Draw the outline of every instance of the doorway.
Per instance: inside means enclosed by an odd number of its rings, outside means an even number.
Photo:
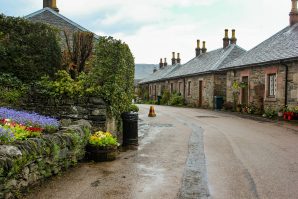
[[[243,87],[241,89],[241,104],[244,105],[248,105],[248,98],[249,94],[248,91],[249,93],[248,82],[248,76],[243,76],[242,79]]]
[[[199,81],[199,95],[198,106],[201,107],[202,105],[202,97],[203,91],[202,93],[203,87],[203,81]]]

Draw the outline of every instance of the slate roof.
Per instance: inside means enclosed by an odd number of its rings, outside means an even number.
[[[193,75],[207,73],[215,71],[224,65],[231,62],[232,61],[246,52],[246,51],[237,45],[233,44],[231,44],[226,48],[222,48],[205,53],[198,56],[194,58],[185,64],[177,70],[168,75],[167,78],[173,78],[181,76],[191,76]]]
[[[288,26],[271,37],[250,50],[234,61],[222,67],[222,69],[237,67],[243,67],[255,64],[260,65],[274,61],[285,60],[293,58],[298,58],[298,23],[292,26]]]
[[[139,84],[143,84],[146,83],[159,81],[165,79],[170,73],[175,71],[176,70],[181,67],[181,64],[177,64],[175,65],[169,65],[158,70],[146,78],[139,82]]]
[[[209,73],[217,70],[227,63],[229,63],[246,52],[246,51],[237,45],[232,44],[224,49],[222,48],[205,53],[198,56],[194,58],[185,64],[181,65],[168,66],[164,68],[159,70],[140,82],[140,84],[154,82],[168,79],[172,79],[180,77],[191,76],[200,74]]]
[[[49,12],[54,15],[60,18],[70,24],[74,26],[80,30],[82,31],[93,32],[83,27],[69,19],[55,11],[50,8],[46,7],[42,9],[28,15],[23,18],[28,19],[29,19],[44,12]],[[94,33],[94,37],[97,39],[99,39],[99,36],[95,34]]]

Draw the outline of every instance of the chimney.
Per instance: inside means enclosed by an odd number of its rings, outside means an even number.
[[[58,10],[56,3],[56,0],[43,0],[43,8],[47,7],[52,9],[57,12],[59,12],[59,8]]]
[[[172,65],[175,65],[176,63],[175,52],[172,52]]]
[[[228,33],[228,29],[225,29],[225,35],[223,39],[223,48],[225,48],[229,46],[229,40]]]
[[[157,68],[155,67],[154,66],[153,73],[157,72]]]
[[[291,0],[292,2],[292,8],[290,14],[289,13],[290,19],[290,26],[294,25],[294,24],[298,23],[298,15],[297,4],[297,0]]]
[[[206,53],[207,51],[206,47],[206,43],[207,42],[203,41],[202,53]]]
[[[176,59],[177,64],[180,64],[181,63],[180,54],[181,53],[177,53],[177,61]]]
[[[237,43],[237,39],[235,35],[235,29],[233,29],[232,32],[232,38],[230,40],[231,45],[232,44],[236,44]]]
[[[161,57],[160,59],[159,68],[162,69],[163,67],[163,62]]]
[[[201,51],[200,46],[200,40],[197,40],[197,48],[195,49],[196,53],[196,57],[200,55]]]
[[[164,62],[163,66],[166,67],[167,66],[167,62],[166,58],[164,58]]]

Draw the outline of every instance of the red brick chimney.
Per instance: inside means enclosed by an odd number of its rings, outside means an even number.
[[[196,57],[200,55],[201,51],[200,46],[200,40],[197,40],[197,48],[195,49],[196,53]]]
[[[297,0],[291,0],[292,2],[292,8],[290,14],[289,13],[290,19],[290,26],[294,25],[294,24],[298,23],[298,15],[297,4]]]
[[[180,54],[181,53],[177,53],[177,56],[176,63],[179,64],[181,63]]]
[[[229,46],[229,40],[228,33],[228,29],[225,29],[225,35],[223,39],[223,48],[225,48]]]
[[[233,44],[237,44],[237,39],[235,35],[235,29],[232,29],[232,36],[230,40],[230,43]]]
[[[175,52],[172,52],[172,65],[175,65],[176,63]]]
[[[202,50],[202,53],[206,53],[207,52],[206,43],[207,42],[203,41],[203,46],[201,50]]]
[[[167,66],[167,62],[166,58],[164,58],[164,62],[163,66],[166,67]]]
[[[162,69],[163,67],[163,62],[161,57],[160,59],[159,68]]]
[[[59,8],[58,10],[56,3],[56,0],[43,0],[43,8],[46,8],[47,7],[52,9],[57,12],[59,12]]]

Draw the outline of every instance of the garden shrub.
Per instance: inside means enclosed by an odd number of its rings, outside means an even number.
[[[4,73],[3,73],[1,74],[0,75],[0,88],[1,92],[0,99],[0,105],[17,105],[21,103],[22,97],[24,97],[26,94],[28,90],[28,86],[27,86],[21,82],[18,78],[12,76],[12,75]]]
[[[7,17],[3,15],[0,15],[0,47],[0,71],[4,73],[8,73],[12,74],[24,82],[31,82],[46,74],[52,75],[60,68],[61,56],[61,51],[58,40],[59,36],[59,31],[44,23],[34,23],[22,18]]]
[[[46,76],[42,77],[40,81],[38,81],[35,85],[35,92],[41,96],[60,100],[65,98],[72,99],[76,99],[81,97],[85,97],[99,92],[99,87],[92,83],[90,78],[85,73],[81,73],[76,80],[72,79],[70,75],[67,71],[63,70],[59,70],[54,76],[55,77],[51,79],[49,76]]]
[[[174,106],[182,106],[185,104],[184,101],[183,95],[182,97],[181,94],[175,93],[174,92],[171,96],[169,101],[168,104]]]
[[[169,99],[170,101],[171,96],[170,92],[168,90],[164,90],[163,95],[162,93],[162,97],[160,103],[163,105],[168,105]]]
[[[100,93],[101,96],[109,106],[109,113],[114,116],[120,119],[121,113],[129,111],[130,106],[133,98],[134,92],[134,69],[135,65],[133,56],[127,44],[123,43],[119,40],[114,39],[111,37],[101,37],[99,40],[95,50],[94,63],[93,67],[90,73],[90,78],[96,82],[96,84],[101,86]]]

